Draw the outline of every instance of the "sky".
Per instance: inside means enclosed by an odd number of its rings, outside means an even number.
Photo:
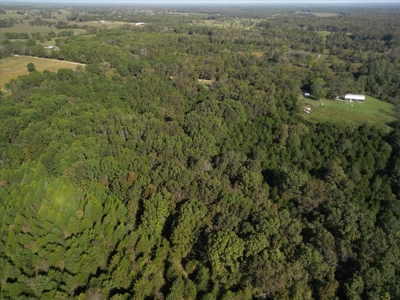
[[[157,3],[172,4],[176,3],[185,4],[200,3],[207,4],[205,3],[213,4],[217,3],[232,4],[243,4],[250,3],[265,4],[272,3],[276,4],[283,3],[295,3],[299,4],[308,3],[322,4],[327,3],[338,3],[342,4],[347,3],[389,3],[399,3],[400,5],[400,0],[323,0],[325,1],[319,0],[146,0],[81,0],[0,0],[0,4],[2,1],[9,3],[17,2],[34,3],[84,3],[93,3],[93,4],[101,2],[104,3],[129,3],[133,4],[138,3]]]

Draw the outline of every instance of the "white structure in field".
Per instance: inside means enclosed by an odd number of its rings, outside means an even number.
[[[360,102],[364,103],[365,101],[365,95],[348,94],[346,94],[344,99],[347,100],[356,102]]]

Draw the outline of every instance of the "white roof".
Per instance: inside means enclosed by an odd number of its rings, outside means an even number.
[[[363,100],[365,100],[365,95],[348,94],[347,94],[345,95],[345,99]]]

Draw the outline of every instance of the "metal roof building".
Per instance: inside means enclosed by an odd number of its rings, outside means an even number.
[[[365,95],[348,94],[346,94],[344,99],[347,100],[359,102],[364,102],[365,100]]]

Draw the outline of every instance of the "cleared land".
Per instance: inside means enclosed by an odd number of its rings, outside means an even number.
[[[314,12],[300,11],[296,11],[295,14],[301,14],[299,15],[306,14],[310,14],[320,17],[333,17],[341,15],[337,13],[320,12]]]
[[[325,100],[316,101],[314,100],[302,98],[300,101],[301,105],[309,105],[312,109],[311,114],[302,113],[304,118],[310,120],[351,124],[357,125],[363,123],[372,124],[380,126],[384,126],[395,118],[393,105],[379,100],[369,96],[366,96],[365,103],[352,103],[343,101]]]
[[[16,79],[20,75],[24,75],[28,74],[27,67],[27,63],[33,63],[35,66],[37,71],[41,72],[45,70],[56,71],[62,68],[66,68],[75,70],[76,66],[81,64],[64,61],[60,61],[48,59],[30,57],[20,56],[14,56],[16,57],[11,57],[0,59],[0,89],[4,88],[4,85],[12,79]]]
[[[86,29],[79,28],[75,29],[59,29],[47,26],[30,26],[27,20],[24,24],[18,24],[13,27],[9,28],[0,28],[0,40],[5,37],[5,32],[28,33],[37,33],[39,32],[45,34],[50,33],[48,32],[53,31],[57,34],[61,31],[67,31],[71,30],[77,35],[81,35],[84,37],[93,37],[93,34],[87,34]],[[129,24],[124,22],[112,22],[104,24],[93,22],[76,23],[81,27],[86,25],[99,28],[106,28],[110,29],[118,27],[124,24]],[[64,39],[67,37],[56,37],[42,43],[41,44],[38,40],[37,43],[43,46],[48,46],[56,44],[56,39]],[[15,41],[15,39],[12,40]]]
[[[251,53],[253,54],[253,55],[259,58],[262,57],[264,57],[262,56],[266,53],[264,52],[255,51]]]
[[[234,19],[214,20],[196,20],[192,22],[199,25],[203,25],[215,27],[226,27],[239,28],[243,28],[248,29],[254,27],[255,25],[264,20],[258,19],[254,19],[247,18],[243,19]]]
[[[51,31],[55,32],[56,34],[62,31],[68,31],[72,30],[76,35],[86,35],[87,33],[86,29],[81,28],[86,25],[88,26],[100,28],[106,28],[110,29],[118,27],[124,24],[129,24],[129,23],[117,21],[108,21],[105,23],[101,23],[97,21],[79,22],[69,22],[69,25],[77,24],[80,28],[65,29],[58,29],[54,27],[50,27],[46,25],[40,26],[32,26],[28,23],[33,20],[35,16],[31,16],[31,19],[27,20],[23,20],[23,24],[19,23],[14,25],[14,27],[6,28],[0,28],[0,39],[5,38],[5,32],[28,33],[36,33],[40,32],[46,35]],[[45,19],[48,21],[67,21],[66,17],[71,13],[64,11],[61,15],[57,15],[57,19]],[[17,18],[19,19],[23,17],[18,14],[0,14],[0,19],[13,18]],[[42,46],[55,45],[55,39],[62,38],[64,37],[57,37],[40,44],[44,45]]]
[[[5,37],[5,33],[7,32],[26,33],[42,33],[46,36],[51,30],[57,34],[61,31],[67,31],[72,30],[75,34],[79,35],[83,35],[86,34],[86,29],[80,29],[82,28],[74,29],[59,29],[47,26],[30,26],[27,20],[26,22],[25,20],[24,24],[17,24],[13,27],[9,28],[0,28],[0,39],[4,39]],[[55,43],[55,39],[65,38],[63,37],[55,37],[50,40],[43,43],[38,42],[37,40],[38,43],[44,46],[50,45],[54,45]],[[90,25],[93,26],[97,26],[94,24]]]

